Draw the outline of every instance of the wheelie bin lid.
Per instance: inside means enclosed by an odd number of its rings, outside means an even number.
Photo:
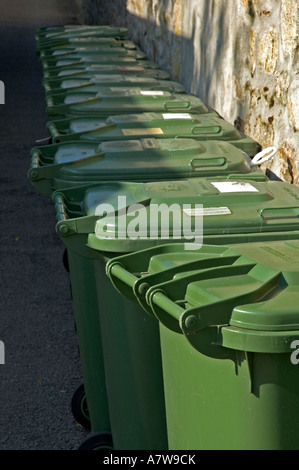
[[[92,93],[103,92],[107,90],[113,91],[122,89],[124,90],[132,88],[140,87],[144,90],[160,90],[171,91],[177,93],[182,93],[187,94],[186,89],[180,84],[174,81],[166,80],[158,80],[153,78],[149,78],[148,80],[144,77],[137,77],[134,82],[131,76],[131,80],[125,80],[122,82],[118,82],[114,87],[114,81],[110,82],[110,83],[106,80],[96,82],[96,81],[85,84],[85,85],[73,88],[67,89],[62,88],[57,90],[51,91],[46,91],[46,96],[56,95],[60,95],[65,97],[73,93]]]
[[[119,48],[110,48],[113,49],[113,53],[109,53],[109,51],[104,51],[80,53],[80,51],[76,51],[72,53],[65,54],[62,56],[50,58],[41,59],[43,70],[52,69],[60,67],[75,67],[82,64],[102,64],[116,63],[116,64],[125,62],[126,63],[133,63],[137,60],[147,59],[147,56],[141,51],[123,50],[119,50]]]
[[[74,55],[87,56],[85,55],[117,54],[121,53],[130,55],[143,52],[141,49],[130,41],[114,41],[113,43],[94,45],[93,44],[85,46],[67,45],[67,46],[51,49],[47,49],[40,52],[39,58],[42,63],[45,60],[57,60],[61,58],[67,58],[68,55]]]
[[[87,116],[107,117],[117,113],[126,114],[151,111],[156,112],[162,111],[175,112],[189,111],[204,114],[213,112],[217,113],[202,102],[204,101],[193,95],[171,93],[170,91],[152,90],[143,90],[139,88],[124,90],[107,91],[100,93],[93,94],[81,93],[74,93],[64,98],[59,95],[54,95],[47,98],[47,112],[49,116]]]
[[[146,274],[139,286],[139,296],[143,296],[151,311],[166,328],[184,335],[194,348],[203,353],[214,357],[225,358],[227,354],[226,349],[263,353],[289,353],[291,358],[292,349],[299,347],[299,312],[298,308],[299,292],[298,288],[299,276],[298,260],[299,240],[280,240],[238,244],[219,247],[204,245],[193,253],[193,261],[189,255],[184,258],[183,250],[172,247],[168,265],[167,260],[167,251],[162,252],[152,250],[152,254],[157,260],[162,254],[162,260],[152,267],[152,276]],[[142,275],[143,264],[130,261],[126,264],[125,256],[119,256],[108,262],[107,271],[110,277],[114,269],[117,279],[123,279],[130,273],[132,277],[131,287],[138,277]],[[152,282],[146,286],[147,280],[152,277]],[[139,252],[142,260],[144,254]],[[151,258],[147,252],[146,259]],[[207,338],[210,345],[207,349]]]
[[[47,93],[58,94],[67,90],[71,90],[76,91],[76,87],[88,86],[95,84],[111,84],[111,86],[119,86],[132,85],[132,83],[136,83],[138,85],[140,79],[140,84],[145,83],[150,83],[150,80],[169,80],[170,78],[169,74],[164,71],[153,69],[146,69],[141,73],[137,72],[130,74],[123,74],[115,72],[100,74],[100,73],[89,74],[79,71],[79,74],[70,77],[49,79],[46,78],[41,81],[46,92]]]
[[[186,89],[180,84],[176,82],[168,80],[157,80],[154,82],[143,85],[143,81],[139,84],[138,82],[116,87],[109,85],[94,84],[87,90],[85,86],[77,90],[66,90],[57,94],[53,93],[46,93],[47,97],[55,96],[59,96],[61,100],[66,102],[72,99],[73,94],[79,95],[83,97],[86,95],[87,99],[98,94],[107,95],[112,95],[115,93],[125,93],[130,90],[159,91],[168,91],[174,93],[181,94],[187,94]]]
[[[197,178],[148,182],[143,183],[119,181],[78,186],[70,189],[55,191],[52,197],[56,205],[58,224],[56,230],[66,238],[68,234],[83,233],[88,235],[87,243],[90,248],[103,252],[126,253],[152,247],[164,243],[179,242],[192,247],[205,243],[221,245],[228,243],[242,243],[268,240],[285,240],[299,238],[299,188],[283,182],[273,181],[258,181],[242,179],[237,180]]]
[[[58,80],[58,84],[62,80],[70,78],[89,78],[98,75],[124,74],[134,76],[150,76],[162,79],[169,79],[170,77],[166,71],[159,69],[155,63],[147,60],[141,60],[132,65],[116,65],[110,64],[108,65],[100,64],[84,66],[73,68],[65,68],[62,70],[49,71],[49,70],[44,71],[43,83],[50,81]]]
[[[43,69],[44,75],[49,74],[49,76],[53,76],[57,75],[60,76],[60,73],[71,71],[75,69],[81,69],[85,70],[88,66],[107,65],[115,65],[136,66],[140,65],[149,68],[158,68],[158,65],[150,61],[143,56],[132,56],[124,54],[109,54],[105,55],[101,55],[94,57],[93,56],[79,57],[76,59],[66,58],[68,59],[60,59],[54,62],[48,61],[43,63]]]
[[[35,32],[35,39],[38,41],[43,39],[48,43],[51,39],[64,40],[71,37],[86,36],[92,36],[96,34],[99,38],[100,36],[107,37],[111,36],[114,37],[121,37],[128,36],[129,32],[127,28],[110,25],[74,25],[71,24],[67,25],[52,25],[50,26],[37,28]]]
[[[65,188],[100,181],[124,180],[129,181],[146,181],[179,178],[188,178],[202,176],[216,178],[226,176],[230,178],[245,178],[257,180],[267,180],[265,174],[258,168],[244,152],[227,142],[211,141],[200,142],[193,139],[156,139],[151,138],[135,140],[98,142],[86,141],[69,142],[58,144],[52,144],[33,148],[31,154],[32,162],[28,177],[40,192],[50,196],[54,189]]]
[[[105,75],[95,74],[94,76],[85,78],[69,78],[63,79],[45,80],[43,84],[45,90],[47,94],[55,94],[64,93],[67,91],[79,91],[84,88],[88,88],[92,86],[108,86],[113,87],[134,86],[152,85],[157,82],[164,81],[170,81],[168,74],[155,77],[156,76],[133,75],[109,74]]]
[[[230,123],[213,113],[203,114],[190,113],[186,112],[178,113],[165,112],[165,113],[150,112],[148,113],[115,115],[105,119],[86,117],[82,117],[49,121],[46,126],[48,131],[52,138],[53,142],[63,142],[69,140],[91,140],[95,141],[116,140],[126,140],[136,138],[146,138],[152,136],[156,138],[192,138],[200,141],[213,140],[220,140],[227,141],[246,152],[250,157],[256,155],[261,149],[260,144],[238,130]],[[163,80],[160,85],[163,86]]]
[[[83,46],[85,47],[91,45],[112,45],[119,41],[123,41],[125,38],[114,36],[104,36],[94,31],[93,33],[91,32],[84,34],[79,34],[75,33],[71,36],[67,37],[64,37],[48,39],[44,38],[36,39],[36,48],[37,52],[41,51],[50,50],[54,50],[58,48],[72,46],[78,47]],[[132,47],[138,47],[131,41],[127,41],[132,43]]]

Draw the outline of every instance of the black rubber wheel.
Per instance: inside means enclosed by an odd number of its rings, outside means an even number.
[[[107,432],[96,432],[98,433],[93,433],[86,438],[79,447],[78,450],[101,450],[108,449],[113,450],[113,442],[111,433]]]
[[[63,253],[63,265],[66,271],[69,272],[69,268],[68,257],[67,249],[65,249]]]
[[[71,405],[72,413],[76,421],[84,427],[85,429],[90,430],[91,425],[89,415],[86,397],[85,393],[84,384],[81,384],[74,393],[72,399]]]

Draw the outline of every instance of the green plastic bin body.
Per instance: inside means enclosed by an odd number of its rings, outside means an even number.
[[[297,210],[299,189],[284,183],[243,181],[240,187],[240,181],[222,181],[221,192],[209,180],[195,179],[189,180],[180,180],[169,182],[133,183],[115,182],[84,186],[58,191],[53,194],[58,220],[57,231],[68,250],[73,246],[77,246],[76,250],[80,251],[82,246],[88,247],[97,261],[85,266],[84,278],[90,280],[91,289],[96,284],[99,321],[102,339],[111,426],[115,449],[162,449],[163,445],[157,446],[157,439],[163,437],[161,430],[166,428],[162,411],[164,404],[164,393],[159,341],[158,322],[152,317],[152,327],[142,330],[147,314],[142,306],[121,294],[117,296],[114,288],[105,274],[106,264],[117,256],[164,243],[169,243],[169,239],[161,237],[154,239],[146,238],[147,233],[140,233],[144,238],[134,240],[121,236],[115,237],[115,232],[121,225],[117,217],[104,219],[107,226],[104,238],[98,227],[101,218],[98,206],[103,202],[117,208],[119,194],[126,197],[127,204],[145,203],[147,208],[156,203],[203,203],[209,214],[207,226],[204,230],[204,242],[221,245],[233,241],[243,243],[251,241],[299,239]],[[144,374],[148,374],[152,379],[147,387],[143,387]],[[172,237],[171,242],[187,242],[183,237]],[[228,195],[226,183],[233,183],[232,190]],[[214,216],[211,215],[211,207],[216,208]],[[79,234],[83,237],[78,245]],[[158,416],[154,409],[160,409]],[[85,308],[83,303],[81,307],[83,313]],[[85,296],[89,295],[89,286]]]
[[[111,432],[111,428],[106,383],[101,332],[98,326],[98,312],[95,307],[97,300],[95,293],[96,286],[91,277],[84,276],[94,262],[94,260],[87,257],[83,247],[79,254],[74,250],[69,249],[67,253],[72,294],[73,308],[76,328],[85,395],[88,409],[88,416],[90,423],[90,432]],[[84,304],[84,314],[82,314],[82,307]],[[93,344],[97,345],[96,349]]]
[[[89,270],[89,275],[95,279],[96,286],[98,310],[98,319],[102,335],[102,340],[111,427],[114,448],[122,450],[164,450],[168,449],[164,393],[163,388],[163,377],[161,365],[162,361],[159,334],[159,326],[156,319],[145,313],[137,303],[123,298],[113,287],[109,282],[105,273],[106,264],[112,257],[102,252],[102,259],[96,262],[93,268]]]
[[[118,290],[133,293],[133,283],[118,284],[121,280],[135,277],[134,286],[135,295],[146,282],[146,301],[151,312],[159,319],[169,448],[173,450],[298,450],[298,422],[296,418],[299,408],[297,377],[299,343],[298,288],[298,264],[299,244],[298,240],[287,241],[266,241],[221,247],[205,245],[195,253],[192,261],[189,253],[178,247],[159,247],[139,252],[139,258],[133,255],[116,257],[106,267]],[[147,266],[151,272],[143,276],[142,271]]]
[[[168,448],[166,427],[165,406],[163,391],[163,382],[158,330],[158,323],[151,317],[143,312],[137,304],[132,302],[124,303],[122,298],[107,281],[105,266],[111,254],[91,250],[87,245],[87,235],[94,225],[93,216],[80,219],[79,223],[87,224],[84,229],[87,233],[79,234],[71,230],[74,234],[66,237],[65,228],[72,220],[67,217],[76,212],[77,204],[72,202],[68,211],[57,193],[54,198],[58,222],[57,230],[68,251],[71,280],[71,284],[75,286],[73,293],[74,311],[82,333],[81,340],[84,346],[79,354],[85,354],[81,361],[86,365],[84,382],[90,385],[86,392],[91,423],[94,411],[98,419],[92,431],[103,431],[101,415],[103,408],[103,385],[98,389],[95,380],[91,383],[90,374],[105,380],[108,399],[114,405],[108,409],[114,449],[163,450]],[[103,355],[103,341],[111,341],[110,360],[121,368],[115,370],[116,374],[109,374],[111,381],[107,383],[107,372]],[[99,305],[110,312],[111,317],[108,322],[114,324],[114,338],[108,338],[103,332],[107,318],[103,318],[102,325],[99,319]],[[98,293],[96,284],[103,281],[103,291],[100,299],[97,298]],[[119,321],[116,317],[120,307],[125,314]],[[114,349],[114,342],[117,337],[118,347]],[[78,187],[73,190],[78,197]],[[102,338],[96,339],[100,333]],[[115,407],[114,400],[118,400]],[[118,356],[121,350],[122,357]],[[138,385],[135,378],[138,377]]]
[[[193,347],[175,333],[161,326],[160,333],[162,346],[163,368],[167,370],[164,374],[164,383],[166,399],[167,423],[170,449],[211,450],[279,450],[298,449],[298,430],[293,418],[298,412],[298,394],[295,385],[298,374],[296,368],[290,361],[290,353],[282,354],[252,353],[241,351],[232,351],[230,359],[212,358],[195,351]],[[185,391],[184,397],[179,397],[175,390],[181,386]],[[204,387],[205,391],[198,394],[198,402],[194,398],[194,394]],[[184,425],[185,436],[177,429]],[[221,394],[221,405],[215,395]],[[254,372],[251,371],[251,362],[254,363]],[[185,360],[185,369],[180,365]],[[187,442],[187,434],[190,438]],[[199,370],[201,375],[199,380]]]
[[[217,140],[227,141],[243,151],[251,157],[257,154],[261,149],[259,143],[248,137],[222,118],[211,113],[207,114],[179,113],[167,113],[146,113],[110,116],[107,120],[85,117],[87,118],[64,119],[47,122],[47,129],[54,143],[80,139],[97,141],[114,140],[126,140],[136,138],[146,138],[153,137],[161,139],[168,138],[192,138],[200,141]],[[163,83],[157,87],[163,89]]]

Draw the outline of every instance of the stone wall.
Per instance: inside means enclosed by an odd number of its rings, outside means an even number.
[[[172,79],[181,82],[188,91],[198,96],[215,109],[227,120],[256,140],[264,147],[275,145],[279,150],[271,163],[266,164],[279,178],[299,185],[299,33],[299,0],[113,0],[83,0],[85,21],[94,24],[110,23],[129,27],[131,37],[147,54],[149,58],[156,61],[160,67],[170,72]]]

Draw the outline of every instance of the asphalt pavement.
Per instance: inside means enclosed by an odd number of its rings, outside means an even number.
[[[34,34],[37,27],[55,24],[77,23],[71,0],[1,0],[0,11],[0,79],[5,83],[5,104],[0,106],[0,141],[1,243],[0,340],[5,350],[5,363],[0,365],[0,450],[66,450],[77,449],[88,433],[74,420],[70,405],[73,393],[82,380],[81,367],[75,330],[68,274],[62,264],[63,246],[55,231],[56,218],[51,201],[37,192],[27,178],[31,148],[36,145],[38,140],[48,136],[45,126],[47,120],[44,91],[41,84],[42,69],[35,52]]]

